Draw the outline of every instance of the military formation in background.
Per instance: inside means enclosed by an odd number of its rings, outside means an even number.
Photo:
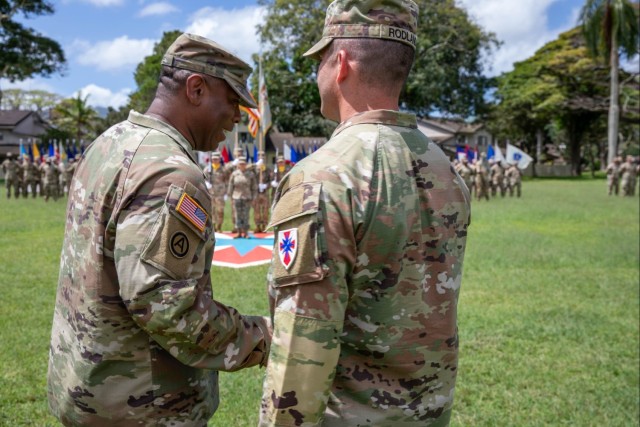
[[[22,195],[24,199],[31,195],[34,199],[39,194],[46,202],[51,198],[56,201],[68,192],[68,185],[75,170],[75,163],[72,157],[66,163],[54,157],[45,156],[42,163],[34,162],[27,156],[14,158],[13,153],[8,153],[6,158],[2,164],[2,171],[4,175],[7,199],[13,197],[17,199]]]
[[[251,210],[253,210],[254,233],[260,233],[265,232],[269,219],[269,214],[275,189],[290,168],[286,163],[284,156],[277,154],[275,166],[269,167],[266,163],[266,156],[264,152],[259,150],[257,162],[249,164],[242,148],[235,148],[234,153],[235,159],[223,165],[220,152],[213,152],[210,157],[212,163],[205,165],[204,170],[208,189],[212,197],[215,231],[222,231],[226,202],[230,203],[233,228],[231,232],[236,234],[234,238],[248,238]]]
[[[511,197],[515,196],[519,198],[522,194],[522,172],[517,166],[517,164],[509,164],[503,165],[503,162],[493,160],[493,159],[486,160],[486,156],[483,153],[480,158],[471,162],[464,156],[459,160],[454,160],[453,164],[456,171],[461,177],[469,190],[471,196],[479,200],[483,199],[488,200],[499,195],[504,198],[507,194]]]
[[[616,195],[620,194],[620,189],[623,196],[634,196],[635,194],[637,177],[640,175],[640,162],[635,162],[633,156],[627,156],[625,162],[622,161],[622,157],[618,156],[607,166],[606,170],[609,195]]]

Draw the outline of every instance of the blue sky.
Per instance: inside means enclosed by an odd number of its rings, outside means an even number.
[[[2,88],[44,89],[66,97],[73,96],[79,91],[89,95],[89,103],[95,106],[109,106],[118,107],[126,103],[128,93],[135,89],[133,74],[137,65],[151,52],[154,44],[159,41],[164,31],[175,30],[188,31],[208,37],[220,43],[251,64],[251,54],[260,51],[254,26],[261,21],[264,11],[252,0],[217,1],[91,0],[61,0],[54,2],[56,10],[53,15],[27,20],[27,25],[58,41],[66,53],[68,65],[65,75],[46,78],[36,78],[12,84],[4,80],[0,81]],[[494,75],[511,69],[513,62],[525,59],[547,42],[554,39],[560,33],[576,25],[579,10],[585,0],[457,0],[460,5],[467,8],[474,19],[487,30],[494,31],[504,45],[488,59],[488,74]]]

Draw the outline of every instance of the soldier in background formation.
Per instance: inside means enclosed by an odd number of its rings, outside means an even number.
[[[17,161],[13,159],[12,153],[8,153],[7,158],[3,161],[2,166],[5,182],[5,186],[7,190],[7,198],[11,198],[11,189],[13,188],[14,192],[14,196],[16,199],[19,198],[21,183],[21,167]]]
[[[266,162],[265,153],[264,151],[258,151],[258,160],[252,167],[256,179],[257,191],[253,205],[254,213],[255,233],[260,233],[265,231],[269,218],[269,213],[270,203],[268,190],[271,180],[271,174],[265,163]]]
[[[40,167],[40,171],[43,178],[44,198],[46,202],[51,198],[56,202],[60,194],[59,178],[60,172],[58,167],[55,163],[55,158],[45,157],[45,162]]]
[[[618,156],[614,158],[613,162],[608,165],[606,169],[608,191],[608,195],[613,195],[611,194],[619,195],[620,177],[621,157]]]
[[[247,163],[245,157],[237,158],[237,167],[230,176],[227,193],[231,197],[233,205],[235,209],[234,223],[237,234],[234,238],[248,238],[250,207],[257,191],[256,179],[253,171],[247,169]]]
[[[521,177],[522,175],[520,170],[515,163],[509,166],[506,171],[505,176],[505,180],[507,184],[507,188],[509,192],[509,196],[513,197],[515,191],[518,198],[522,197],[521,196]]]
[[[467,187],[471,196],[473,196],[474,179],[473,176],[474,172],[473,168],[469,164],[468,160],[465,155],[457,164],[455,169],[462,179]]]
[[[477,200],[484,198],[489,201],[489,171],[485,164],[486,155],[483,153],[480,159],[472,165],[474,178],[475,187],[476,195]]]
[[[501,162],[492,159],[489,161],[490,165],[490,171],[491,193],[492,197],[496,197],[499,189],[501,197],[505,197],[506,191],[506,187],[504,181],[505,172],[503,166],[502,168]]]
[[[636,179],[640,171],[640,165],[635,165],[633,156],[628,155],[625,162],[620,166],[620,170],[622,193],[625,196],[635,196]]]
[[[225,202],[227,197],[227,173],[221,162],[221,156],[218,152],[214,152],[211,157],[211,164],[205,170],[206,183],[212,197],[214,230],[219,232],[222,230],[222,226],[224,219]]]
[[[22,193],[24,198],[28,198],[28,193],[31,192],[33,198],[36,198],[38,190],[42,193],[42,188],[37,188],[39,184],[40,180],[40,174],[38,166],[35,165],[27,155],[23,160],[22,170],[23,172]]]

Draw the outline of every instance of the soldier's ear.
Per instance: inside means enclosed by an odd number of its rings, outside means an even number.
[[[206,94],[206,83],[203,76],[198,74],[191,74],[187,79],[185,83],[185,89],[187,98],[190,103],[197,106],[201,104],[203,99]]]

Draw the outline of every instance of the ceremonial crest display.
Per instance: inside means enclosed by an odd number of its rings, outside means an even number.
[[[279,232],[277,245],[278,245],[279,256],[282,264],[287,270],[292,266],[295,260],[297,252],[298,243],[297,232],[297,228],[285,230]]]

